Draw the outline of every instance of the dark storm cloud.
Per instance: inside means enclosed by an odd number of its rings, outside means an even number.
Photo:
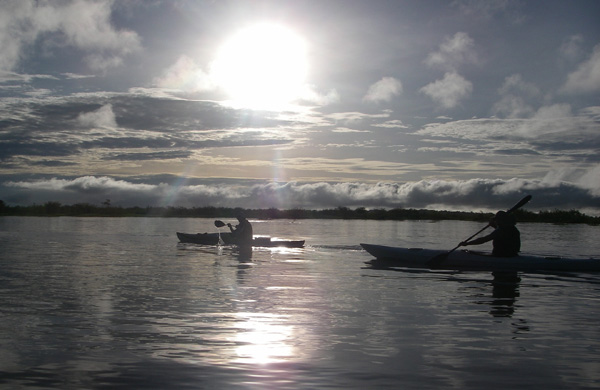
[[[600,194],[592,188],[585,187],[585,180],[597,178],[600,169],[579,173],[582,184],[566,182],[550,177],[544,180],[486,180],[480,179],[457,181],[422,181],[407,183],[302,183],[296,182],[280,183],[259,181],[209,180],[179,178],[174,176],[150,177],[141,177],[135,180],[88,176],[75,178],[42,178],[32,180],[4,177],[0,188],[5,202],[23,204],[53,200],[67,204],[80,202],[101,203],[107,196],[115,205],[130,206],[163,205],[191,207],[206,205],[230,207],[259,208],[332,208],[341,207],[394,208],[426,208],[455,210],[488,211],[508,208],[527,194],[533,195],[533,199],[526,207],[531,210],[564,209],[580,209],[600,214]]]

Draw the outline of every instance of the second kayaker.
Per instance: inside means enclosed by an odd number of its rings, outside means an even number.
[[[253,231],[252,226],[242,213],[239,213],[235,216],[238,220],[239,224],[234,227],[229,222],[227,225],[230,229],[235,243],[239,246],[252,246],[253,235]]]

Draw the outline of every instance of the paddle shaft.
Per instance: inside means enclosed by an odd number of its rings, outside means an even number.
[[[463,241],[468,241],[470,240],[481,233],[489,227],[491,226],[488,222],[488,225],[487,225],[479,231],[468,238],[469,239],[467,239]],[[449,255],[450,254],[460,247],[461,246],[460,244],[458,245],[446,253],[445,256]]]

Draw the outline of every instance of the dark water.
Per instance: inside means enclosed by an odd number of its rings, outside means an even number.
[[[449,249],[481,228],[480,224],[461,222],[396,222],[321,220],[253,222],[255,234],[308,240],[304,249],[256,249],[249,254],[230,249],[178,244],[174,232],[216,231],[211,219],[3,218],[0,225],[0,388],[103,389],[262,389],[415,388],[422,389],[541,388],[579,389],[600,387],[600,274],[522,274],[519,283],[499,283],[488,273],[371,270],[364,262],[372,258],[358,247],[359,242]],[[599,258],[598,228],[582,225],[557,226],[520,224],[525,252]]]

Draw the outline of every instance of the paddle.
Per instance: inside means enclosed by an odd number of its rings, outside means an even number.
[[[215,220],[214,223],[214,225],[218,228],[220,228],[226,226],[226,225],[223,221],[219,220]],[[221,237],[220,233],[220,229],[218,232],[218,245],[220,246],[224,244],[224,242]]]
[[[226,226],[226,225],[223,221],[219,220],[215,220],[214,223],[214,225],[218,228],[220,228]]]
[[[449,251],[435,256],[428,261],[428,266],[434,266],[438,265],[442,262],[453,252],[461,246],[460,244]],[[507,213],[511,213],[520,208],[531,200],[532,196],[531,195],[527,195],[516,204],[511,209],[507,210]],[[464,241],[468,241],[478,235],[492,225],[488,223],[485,227]]]

